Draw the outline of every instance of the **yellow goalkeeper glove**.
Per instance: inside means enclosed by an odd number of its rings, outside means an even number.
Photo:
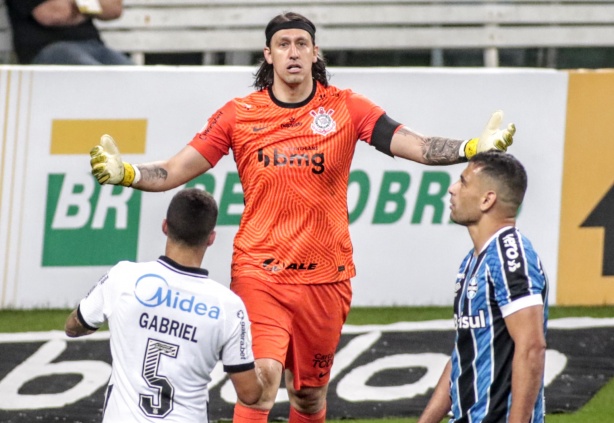
[[[515,126],[512,122],[504,129],[499,129],[503,117],[503,113],[500,109],[499,111],[494,112],[479,138],[473,138],[463,143],[460,150],[460,155],[470,159],[477,153],[494,149],[505,151],[513,142],[513,136],[516,130]]]
[[[105,184],[120,185],[128,187],[140,180],[140,172],[137,167],[129,163],[122,161],[119,151],[112,137],[106,134],[101,137],[100,145],[93,148],[90,152],[90,158],[91,172],[97,179],[100,184]]]

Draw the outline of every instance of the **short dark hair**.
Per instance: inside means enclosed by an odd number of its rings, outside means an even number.
[[[309,28],[313,28],[312,39],[314,46],[316,45],[315,40],[315,25],[308,19],[302,15],[294,12],[286,12],[275,17],[269,22],[265,30],[265,35],[267,38],[266,45],[270,48],[270,37],[271,29],[275,26],[287,22],[297,22],[305,24]],[[273,65],[266,62],[266,60],[262,60],[259,68],[254,75],[254,82],[253,86],[259,91],[273,86],[274,74]],[[312,66],[312,77],[325,86],[328,86],[329,75],[326,69],[326,62],[324,58],[319,56],[316,62]]]
[[[174,241],[192,247],[200,246],[206,243],[216,224],[218,214],[218,210],[216,202],[210,194],[203,190],[195,188],[184,189],[175,194],[171,201],[167,210],[166,218],[168,231],[167,236]]]
[[[518,209],[522,203],[528,185],[526,171],[524,167],[513,155],[497,150],[492,150],[483,152],[477,154],[471,158],[470,162],[482,172],[494,180],[501,189],[498,193],[500,199]]]

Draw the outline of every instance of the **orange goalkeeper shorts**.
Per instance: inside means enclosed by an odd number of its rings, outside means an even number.
[[[350,309],[352,293],[350,280],[318,284],[284,284],[270,283],[251,278],[234,278],[230,287],[244,302],[250,319],[254,354],[255,358],[270,358],[279,361],[285,368],[293,373],[294,379],[293,385],[296,390],[306,387],[319,387],[328,384],[335,353],[341,336],[341,330]]]

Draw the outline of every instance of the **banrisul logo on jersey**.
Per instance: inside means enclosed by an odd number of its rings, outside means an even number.
[[[146,120],[55,120],[52,125],[51,154],[59,156],[74,155],[84,170],[75,172],[74,167],[64,173],[48,173],[47,178],[47,192],[42,265],[47,267],[58,266],[81,266],[112,265],[121,260],[136,260],[141,201],[141,191],[117,186],[100,186],[89,172],[89,151],[105,132],[111,134],[119,141],[119,147],[123,154],[143,154],[145,150],[146,128]]]

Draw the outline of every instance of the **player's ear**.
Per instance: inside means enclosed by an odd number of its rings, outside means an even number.
[[[265,47],[263,50],[263,53],[265,61],[269,64],[272,64],[272,60],[270,48],[269,47]]]
[[[315,45],[313,50],[314,54],[312,61],[314,63],[316,63],[318,59],[319,55],[319,46]]]
[[[495,191],[488,191],[483,194],[480,206],[482,212],[486,212],[492,208],[496,202],[497,200],[497,195]]]
[[[166,235],[168,235],[168,226],[166,218],[164,218],[162,222],[162,232]]]
[[[216,233],[215,230],[211,232],[207,241],[207,247],[211,246],[214,242],[216,237]]]

